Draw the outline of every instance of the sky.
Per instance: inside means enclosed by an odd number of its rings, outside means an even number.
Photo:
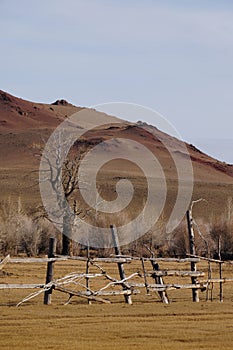
[[[39,1],[23,0],[0,0],[0,72],[0,88],[19,97],[32,101],[50,103],[62,97],[76,105],[89,107],[98,104],[112,102],[127,102],[142,105],[157,111],[165,117],[178,131],[184,140],[197,146],[207,153],[221,160],[233,164],[233,120],[232,116],[233,94],[233,0],[220,0],[106,0],[43,0]]]

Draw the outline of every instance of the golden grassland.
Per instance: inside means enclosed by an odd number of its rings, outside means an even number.
[[[15,305],[31,291],[25,290],[0,290],[0,349],[7,349],[97,349],[153,349],[157,348],[162,349],[233,349],[233,292],[231,283],[225,283],[224,288],[224,303],[218,301],[219,288],[217,284],[214,288],[214,301],[205,302],[206,292],[200,293],[200,303],[191,303],[191,290],[179,290],[168,292],[171,304],[167,305],[161,303],[156,292],[147,296],[143,289],[140,294],[133,296],[133,305],[125,305],[123,296],[110,297],[112,304],[105,304],[93,303],[89,306],[85,299],[73,297],[70,304],[64,305],[67,300],[67,295],[54,290],[52,297],[52,305],[43,305],[43,295],[38,296],[17,308]],[[9,264],[3,269],[12,275],[0,277],[0,283],[44,283],[47,264]],[[85,262],[68,261],[55,263],[55,278],[59,278],[70,272],[85,272]],[[161,268],[189,269],[189,264],[162,263]],[[140,262],[134,262],[124,267],[127,275],[140,269]],[[164,282],[189,283],[189,278],[166,277]],[[105,264],[104,268],[113,276],[117,276],[116,264]],[[224,266],[223,273],[224,277],[233,277],[233,266]],[[105,283],[101,280],[96,282],[91,280],[91,287],[96,288]],[[206,271],[208,266],[204,263],[199,263],[199,270]],[[218,277],[218,266],[213,264],[213,276]],[[96,271],[93,267],[90,272]],[[148,272],[150,267],[146,265]]]

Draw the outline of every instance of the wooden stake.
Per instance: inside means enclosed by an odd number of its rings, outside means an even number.
[[[4,269],[3,268],[7,263],[10,259],[10,254],[8,254],[0,263],[0,270]]]
[[[158,293],[160,297],[162,302],[166,304],[169,304],[169,301],[168,296],[166,292],[167,291],[158,291]],[[163,279],[162,276],[157,276],[155,275],[154,277],[156,284],[164,285]],[[151,259],[151,263],[153,267],[154,272],[155,271],[159,271],[159,268],[160,270],[159,264],[152,260]]]
[[[208,282],[207,284],[206,295],[206,301],[209,301],[212,297],[212,292],[213,284],[212,284]],[[208,279],[209,281],[212,277],[212,274],[211,263],[212,262],[208,261]],[[210,296],[211,294],[211,298]]]
[[[115,249],[115,253],[117,256],[121,255],[121,253],[119,241],[118,236],[116,230],[112,224],[110,227],[112,235],[113,242]],[[126,277],[124,269],[123,263],[117,263],[120,277],[121,280],[124,280]],[[131,305],[132,303],[131,295],[124,295],[125,301],[126,303]],[[123,290],[127,290],[128,289],[124,286],[123,285]]]
[[[142,264],[143,274],[144,278],[145,286],[147,294],[149,294],[149,292],[147,280],[147,276],[144,262],[144,258],[143,257],[141,258]]]
[[[48,262],[47,267],[46,280],[46,284],[47,284],[52,281],[53,277],[54,266],[54,262]],[[55,254],[56,246],[56,242],[55,238],[50,238],[49,243],[49,249],[48,258],[53,258]],[[52,288],[49,289],[49,290],[44,293],[44,304],[46,305],[50,305],[51,303],[52,292]]]
[[[88,276],[89,272],[89,261],[90,257],[89,246],[89,242],[86,248],[87,250],[87,256],[86,269],[86,273]],[[90,278],[86,277],[86,288],[88,292],[89,289],[89,279]],[[88,299],[88,304],[91,305],[91,303],[92,303],[90,299]]]
[[[192,221],[192,215],[191,210],[188,210],[186,213],[188,229],[189,237],[190,253],[191,255],[195,255],[196,253],[195,248],[194,233]],[[199,302],[199,294],[197,289],[192,289],[192,298],[193,302]],[[197,271],[196,263],[195,262],[191,262],[191,271]],[[196,284],[197,282],[197,278],[195,277],[191,277],[192,284]]]
[[[221,282],[219,284],[219,298],[220,302],[223,302],[223,283]],[[218,258],[220,262],[221,260],[221,236],[219,236],[218,239]],[[222,264],[223,263],[219,262],[219,279],[221,280],[222,278]]]

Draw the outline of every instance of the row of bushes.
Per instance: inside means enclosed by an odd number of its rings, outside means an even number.
[[[0,253],[3,257],[7,254],[15,255],[24,254],[31,256],[43,255],[47,253],[49,237],[56,237],[57,241],[57,250],[60,254],[62,250],[62,236],[48,220],[41,215],[31,214],[27,214],[22,208],[20,200],[16,203],[9,200],[0,202]],[[152,252],[157,256],[171,256],[180,257],[185,256],[189,249],[188,237],[186,223],[182,222],[176,230],[168,235],[165,232],[164,225],[160,225],[160,227],[148,233],[136,241],[122,248],[122,253],[127,254],[143,256],[149,256]],[[220,251],[222,259],[233,259],[233,223],[229,218],[227,221],[224,217],[207,224],[201,221],[194,223],[195,234],[196,252],[199,255],[213,257],[219,257]],[[84,254],[84,248],[77,243],[72,243],[72,253],[75,255]],[[92,250],[92,254],[100,256],[108,256],[114,250],[100,249],[98,251]]]

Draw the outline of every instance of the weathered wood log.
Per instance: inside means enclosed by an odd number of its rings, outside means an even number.
[[[8,254],[0,263],[0,270],[4,269],[3,268],[7,263],[8,262],[10,261],[10,255]]]
[[[90,262],[96,262],[113,263],[119,263],[117,262],[124,263],[131,263],[132,259],[130,258],[111,257],[107,258],[101,258],[95,257],[97,258],[89,258]],[[87,257],[71,256],[64,256],[56,255],[57,258],[64,260],[74,260],[83,261],[87,261]]]
[[[73,273],[73,277],[78,278],[83,278],[88,279],[86,278],[90,279],[99,277],[103,277],[105,275],[102,273],[87,273],[89,274],[83,273],[75,273],[77,272]]]
[[[175,258],[154,258],[153,260],[157,262],[173,262],[171,263],[175,262],[180,263],[192,262],[196,263],[201,261],[199,260],[201,259],[193,257],[195,258],[185,258],[181,259]],[[151,260],[151,258],[148,258],[148,260]]]
[[[52,260],[50,263],[49,261],[47,265],[46,280],[46,284],[50,283],[51,282],[53,278],[54,263]],[[56,248],[56,242],[55,238],[50,238],[49,243],[49,249],[48,258],[53,258]],[[52,286],[50,289],[45,291],[44,296],[44,304],[47,305],[51,304],[52,288]]]
[[[88,292],[85,292],[75,291],[71,289],[66,288],[58,285],[54,285],[54,289],[59,291],[62,292],[69,294],[71,296],[77,296],[83,298],[88,299],[99,302],[104,303],[110,304],[111,302],[108,300],[106,300],[96,296],[90,294],[90,291],[88,296]]]
[[[142,263],[142,266],[143,274],[145,285],[146,291],[148,295],[149,293],[149,289],[147,287],[148,283],[147,280],[147,276],[151,276],[148,274],[147,273],[145,268],[144,259],[144,258],[141,259]]]
[[[141,292],[138,290],[134,290],[135,289],[131,290],[127,290],[111,291],[103,291],[97,292],[99,291],[95,292],[94,296],[95,295],[105,296],[109,296],[126,295],[138,294]]]
[[[186,211],[186,215],[188,227],[189,240],[190,252],[191,255],[195,255],[196,254],[195,250],[194,233],[192,219],[192,215],[191,210]],[[199,297],[198,290],[196,289],[192,289],[192,296],[193,302],[199,302]],[[196,272],[197,270],[196,264],[195,262],[191,262],[191,271]],[[191,277],[192,284],[196,284],[197,282],[197,281],[196,277]]]
[[[206,296],[206,301],[211,300],[212,302],[213,290],[213,284],[207,283]],[[208,261],[208,277],[206,278],[210,279],[212,278],[212,274],[211,263],[212,262]]]
[[[147,287],[151,289],[156,289],[156,288],[164,290],[173,286],[175,286],[175,289],[202,289],[206,285],[209,283],[228,283],[233,282],[233,278],[221,278],[223,279],[216,278],[212,278],[210,279],[204,280],[200,280],[198,284],[192,285],[194,284],[183,284],[185,285],[179,284],[147,284]],[[0,284],[0,289],[40,289],[44,288],[45,284]],[[125,294],[137,294],[138,292],[134,290],[135,289],[131,290],[127,289],[129,290],[115,291],[107,292],[109,291],[98,292],[97,290],[96,294],[103,295],[120,294],[118,295]],[[130,287],[145,288],[145,283],[128,283]],[[64,287],[54,284],[54,289],[60,288]]]
[[[44,288],[44,284],[0,284],[0,289],[31,289]]]
[[[110,226],[110,227],[112,235],[113,242],[115,250],[116,255],[121,255],[120,246],[117,233],[113,225]],[[125,280],[126,278],[125,272],[124,270],[123,263],[118,261],[117,263],[120,277],[121,280]],[[132,300],[130,295],[125,294],[124,296],[125,298],[126,303],[131,305],[132,304]],[[126,290],[127,288],[124,284],[123,286],[123,290]]]
[[[154,278],[156,283],[162,285],[164,284],[163,280],[161,275],[159,276],[156,275],[156,272],[159,272],[159,264],[157,262],[153,261],[151,261],[151,263],[153,267],[153,269],[155,273],[153,277]],[[166,304],[169,304],[169,301],[168,296],[166,292],[166,290],[162,291],[158,291],[160,297],[162,302]]]
[[[201,280],[198,282],[203,283],[220,283],[233,282],[233,278],[213,278],[205,280]]]
[[[61,261],[66,261],[69,259],[65,258],[10,258],[9,261],[9,263],[17,264],[20,263],[26,263],[24,264],[31,263],[41,263]]]
[[[206,288],[206,284],[204,283],[199,283],[195,284],[148,284],[148,289],[152,291],[157,291],[163,292],[161,291],[166,291],[174,289],[198,289],[205,290]],[[145,288],[145,284],[143,283],[131,283],[129,284],[133,287],[140,288]]]
[[[117,262],[124,263],[131,263],[132,259],[130,258],[116,258],[118,257],[112,258],[96,258],[98,257],[90,259],[89,258],[90,262],[95,262],[112,263],[119,263]],[[70,257],[68,256],[66,257],[61,258],[63,260],[74,260],[83,261],[87,261],[87,258],[85,257],[80,257],[74,256]],[[60,256],[56,256],[59,258],[60,259]]]
[[[73,257],[55,255],[55,257],[53,258],[9,258],[8,262],[11,263],[36,263],[53,262],[60,261],[75,260],[87,262],[87,258],[85,257],[81,257],[71,256]],[[201,259],[209,260],[215,262],[220,262],[217,260],[200,257],[194,257],[192,258],[179,259],[175,258],[144,258],[144,261],[170,262],[172,263],[175,262],[179,263],[194,262],[200,262]],[[130,263],[134,260],[141,260],[141,258],[137,257],[118,257],[120,258],[114,257],[116,258],[96,258],[90,259],[90,262],[116,263]],[[227,261],[221,261],[221,263],[224,263],[233,264],[233,262]]]
[[[187,255],[192,256],[195,258],[198,258],[200,262],[202,260],[203,260],[215,263],[228,264],[232,265],[233,263],[233,261],[225,261],[211,258],[203,257],[198,255],[188,254],[187,252]]]
[[[221,256],[221,234],[218,238],[218,257],[221,262],[222,259]],[[220,282],[219,285],[219,294],[220,302],[223,302],[223,286],[222,282]],[[220,261],[219,265],[219,279],[221,280],[222,278],[222,264]]]
[[[89,268],[90,260],[89,262],[90,256],[89,243],[86,248],[87,252],[86,270],[86,288],[88,292],[89,289]],[[91,305],[91,301],[92,300],[88,299],[88,304]]]
[[[180,258],[159,258],[149,257],[151,258],[143,257],[144,261],[148,261],[163,262],[176,262],[181,263],[192,262],[196,262],[196,263],[200,262],[200,257],[196,256],[197,257],[184,258],[178,259]],[[124,255],[114,255],[114,257],[119,258],[126,259],[130,261],[133,260],[141,260],[141,258],[139,257]],[[191,254],[186,254],[189,255]],[[111,256],[113,256],[112,254]]]
[[[93,258],[92,261],[95,262],[113,263],[122,263],[120,264],[127,263],[131,263],[132,260],[131,259],[123,258]]]
[[[160,276],[170,276],[191,277],[201,277],[205,276],[205,273],[200,271],[190,271],[172,270],[161,270],[157,271],[153,271],[147,272],[147,276],[149,277]]]

